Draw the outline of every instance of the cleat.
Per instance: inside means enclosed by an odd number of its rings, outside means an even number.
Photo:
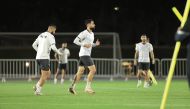
[[[93,94],[96,92],[94,91],[90,88],[86,88],[85,91],[86,93]]]
[[[68,90],[70,93],[76,95],[76,92],[73,87],[70,87]]]

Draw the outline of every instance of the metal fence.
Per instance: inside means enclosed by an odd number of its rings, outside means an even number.
[[[36,62],[35,59],[0,59],[0,78],[20,79],[25,78],[39,77],[40,75],[39,67]],[[132,72],[133,72],[131,76],[133,77],[137,74],[134,72],[133,59],[120,59],[122,60],[116,59],[94,58],[95,59],[93,59],[97,69],[97,72],[95,76],[96,77],[100,78],[101,77],[106,77],[112,79],[118,77],[124,77],[126,71],[126,67],[123,66],[123,63],[126,62],[131,63],[132,68]],[[153,72],[156,78],[165,78],[167,75],[170,67],[171,59],[160,59],[162,60],[156,59],[155,68],[154,66]],[[187,70],[186,59],[177,59],[176,68],[174,73],[174,77],[178,78],[182,78],[186,77],[187,73],[186,74]],[[78,65],[79,63],[77,59],[69,59],[68,65],[67,66],[67,70],[66,77],[69,78],[73,78],[74,75],[77,71]],[[51,60],[50,62],[50,66],[52,74],[53,74],[56,72],[58,63],[54,60]],[[84,76],[87,76],[87,70],[85,74],[84,72]],[[53,77],[53,76],[54,75],[50,76]]]
[[[173,77],[179,78],[183,78],[186,77],[187,73],[187,66],[186,62],[187,64],[187,59],[177,59],[176,66],[175,68]],[[170,68],[170,64],[172,60],[173,59],[162,59],[161,62],[161,77],[166,77],[168,74]]]

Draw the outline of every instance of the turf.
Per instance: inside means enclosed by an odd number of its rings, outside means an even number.
[[[9,81],[5,83],[0,83],[0,109],[159,109],[165,82],[164,80],[160,81],[159,82],[158,86],[154,86],[148,89],[140,88],[136,88],[136,81],[132,80],[127,82],[121,81],[112,81],[114,82],[96,80],[93,84],[93,87],[97,94],[91,95],[84,93],[85,82],[82,82],[77,85],[77,89],[78,95],[71,95],[67,90],[69,86],[70,82],[66,81],[63,85],[59,84],[55,85],[50,81],[44,86],[43,91],[43,96],[34,96],[32,87],[35,82],[17,81]],[[185,80],[174,80],[172,84],[169,96],[167,103],[167,109],[190,109],[190,92],[187,87],[187,84]]]

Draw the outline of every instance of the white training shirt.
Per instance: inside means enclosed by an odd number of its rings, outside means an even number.
[[[79,54],[79,57],[84,56],[91,56],[91,54],[92,46],[95,46],[94,42],[93,44],[94,40],[94,33],[92,32],[87,31],[89,30],[85,30],[83,31],[75,38],[74,43],[81,46]],[[89,48],[84,47],[84,44],[91,44],[93,45]],[[78,42],[79,40],[80,42],[81,43]]]
[[[50,59],[50,52],[52,48],[55,52],[59,53],[58,52],[58,51],[56,47],[55,46],[55,39],[53,35],[51,33],[47,32],[42,32],[44,33],[41,33],[35,41],[32,46],[33,46],[33,47],[37,52],[36,59]]]
[[[153,52],[153,48],[152,44],[148,43],[144,44],[142,43],[138,43],[137,45],[136,43],[136,47],[135,50],[139,52],[138,61],[139,62],[150,62],[150,59],[149,54],[152,50]]]
[[[68,48],[64,48],[63,50],[63,48],[59,48],[58,51],[64,55],[58,55],[59,57],[59,63],[64,64],[68,63],[68,57],[70,56],[70,52]]]

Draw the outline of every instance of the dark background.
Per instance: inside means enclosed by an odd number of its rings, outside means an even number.
[[[46,30],[48,24],[53,23],[57,24],[58,28],[57,32],[79,32],[84,30],[84,19],[90,18],[94,19],[96,24],[96,28],[95,32],[115,32],[119,33],[122,47],[123,57],[133,57],[133,52],[128,56],[124,56],[127,52],[133,49],[134,44],[138,42],[141,34],[147,34],[151,42],[156,49],[157,57],[159,58],[166,57],[170,57],[174,47],[175,42],[173,38],[175,32],[180,23],[179,21],[173,13],[171,9],[175,5],[182,14],[184,9],[186,0],[87,0],[63,0],[57,1],[52,0],[48,1],[38,0],[22,0],[18,1],[10,0],[5,1],[1,2],[0,10],[1,14],[0,19],[0,32],[42,32]],[[185,57],[186,52],[183,46],[181,57]],[[115,6],[119,8],[119,11],[114,10]],[[162,55],[157,55],[160,53]]]

